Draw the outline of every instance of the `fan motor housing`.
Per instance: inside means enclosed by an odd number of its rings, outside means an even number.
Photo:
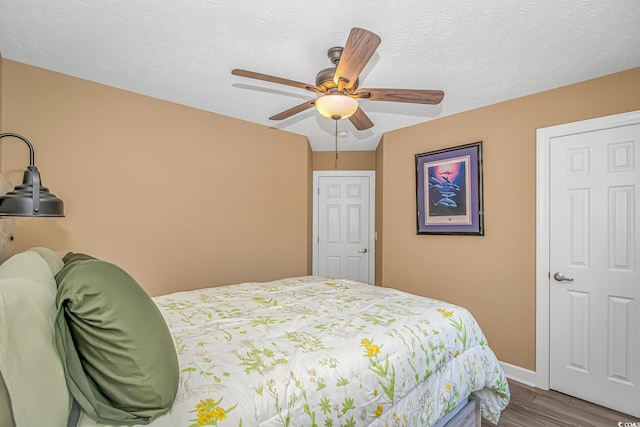
[[[337,84],[333,80],[335,75],[336,69],[344,49],[343,47],[337,46],[328,49],[327,54],[328,58],[334,66],[324,69],[317,73],[316,78],[316,86],[328,92],[330,92],[337,88]],[[357,79],[355,83],[348,89],[343,90],[346,93],[354,93],[358,87],[359,79]]]
[[[316,74],[316,86],[328,92],[332,91],[332,90],[337,88],[337,84],[333,81],[336,70],[333,66],[322,70]],[[359,82],[358,78],[355,83],[348,89],[345,89],[345,92],[352,93],[357,89]]]

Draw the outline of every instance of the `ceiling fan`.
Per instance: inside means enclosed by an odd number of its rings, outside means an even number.
[[[345,47],[331,47],[327,53],[330,60],[335,66],[321,70],[316,76],[316,84],[313,85],[270,75],[239,69],[233,69],[231,74],[300,88],[322,95],[317,98],[293,107],[269,118],[271,120],[282,120],[315,106],[323,116],[336,120],[348,118],[358,130],[363,130],[373,127],[373,123],[359,106],[356,99],[367,99],[373,101],[386,101],[435,105],[441,102],[444,96],[444,92],[440,90],[400,89],[373,88],[359,89],[359,75],[375,52],[381,41],[379,36],[367,30],[355,27],[351,29]]]

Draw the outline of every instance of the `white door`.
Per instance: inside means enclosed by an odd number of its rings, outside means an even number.
[[[549,347],[549,387],[555,390],[636,416],[640,416],[640,141],[640,123],[556,137],[550,140],[549,187]]]
[[[314,255],[313,272],[317,275],[355,280],[370,284],[374,284],[374,183],[372,171],[356,171],[352,172],[340,171],[333,172],[315,171],[314,176]]]

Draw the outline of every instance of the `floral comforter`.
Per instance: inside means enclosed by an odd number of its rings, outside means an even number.
[[[169,326],[177,349],[181,373],[177,398],[171,411],[152,422],[153,427],[231,426],[235,427],[318,426],[432,426],[471,393],[479,398],[483,416],[495,423],[509,399],[509,389],[503,372],[477,323],[467,310],[444,302],[347,280],[338,280],[310,276],[263,283],[248,283],[176,293],[154,298]],[[96,425],[83,414],[79,426]]]

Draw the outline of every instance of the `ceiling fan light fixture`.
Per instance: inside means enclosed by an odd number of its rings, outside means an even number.
[[[445,92],[438,90],[378,88],[359,89],[360,74],[374,54],[381,41],[379,36],[363,28],[354,27],[350,31],[345,46],[330,48],[327,53],[330,60],[335,67],[326,68],[316,74],[316,84],[314,85],[274,76],[241,69],[233,69],[231,74],[299,88],[318,94],[319,98],[308,100],[301,104],[288,109],[268,118],[272,120],[283,120],[308,109],[314,106],[322,116],[336,121],[347,118],[359,132],[371,128],[375,125],[358,104],[358,100],[398,102],[436,105],[442,101]]]
[[[339,92],[324,95],[315,100],[315,106],[318,112],[323,116],[327,118],[336,120],[349,118],[351,116],[357,111],[359,106],[357,100]]]

